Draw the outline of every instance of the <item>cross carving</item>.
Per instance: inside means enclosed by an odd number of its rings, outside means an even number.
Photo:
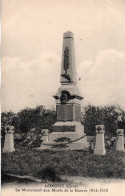
[[[8,126],[6,129],[7,133],[10,129]]]
[[[98,133],[99,132],[102,130],[99,126],[97,129]]]

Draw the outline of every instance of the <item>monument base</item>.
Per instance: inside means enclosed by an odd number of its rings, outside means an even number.
[[[96,141],[94,150],[94,154],[99,155],[105,155],[106,153],[105,144],[104,139],[104,135],[105,129],[104,125],[96,125]]]
[[[9,128],[7,129],[11,128],[10,129],[9,131],[5,131],[6,135],[5,136],[5,140],[4,144],[3,153],[7,153],[15,151],[14,144],[14,138],[13,133],[14,135],[13,126],[7,126],[6,129]]]
[[[15,150],[15,148],[10,148],[12,149],[8,148],[3,148],[3,153],[8,153],[16,151]]]
[[[56,122],[53,127],[53,132],[49,134],[49,137],[48,142],[43,142],[41,143],[41,147],[38,149],[58,149],[56,150],[62,149],[60,150],[67,149],[75,150],[80,149],[84,149],[88,147],[87,137],[84,133],[84,126],[79,122],[75,122],[75,121],[73,122]],[[58,131],[59,130],[61,131]]]
[[[97,149],[98,148],[94,149],[94,154],[99,155],[105,155],[106,154],[106,150],[104,149],[99,149],[101,148]]]
[[[125,149],[124,148],[120,149],[122,148],[118,149],[120,148],[115,149],[118,151],[125,152]]]
[[[119,151],[123,151],[124,152],[125,151],[124,146],[124,129],[117,129],[118,139],[117,138],[116,150]]]

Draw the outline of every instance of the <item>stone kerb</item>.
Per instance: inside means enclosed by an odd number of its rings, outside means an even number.
[[[96,142],[94,152],[94,154],[99,155],[105,155],[106,153],[104,140],[105,126],[103,125],[96,125]]]
[[[124,151],[124,129],[117,129],[117,139],[116,150],[119,151]]]
[[[5,152],[8,153],[6,152],[11,152],[15,151],[14,146],[14,127],[9,125],[8,124],[5,128],[5,139],[3,151],[5,154]]]

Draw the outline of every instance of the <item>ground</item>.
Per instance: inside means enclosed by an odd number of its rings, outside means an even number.
[[[71,150],[63,151],[54,151],[48,150],[40,151],[36,149],[29,149],[25,147],[21,147],[17,146],[15,152],[9,153],[2,153],[2,164],[1,162],[2,170],[2,175],[4,176],[7,174],[21,175],[22,176],[24,175],[31,176],[44,179],[48,179],[51,181],[60,181],[62,176],[66,175],[67,176],[91,177],[102,178],[118,178],[125,179],[125,152],[118,152],[114,149],[107,150],[107,152],[105,156],[99,156],[95,155],[92,153],[81,150],[77,151],[78,150],[70,151]]]

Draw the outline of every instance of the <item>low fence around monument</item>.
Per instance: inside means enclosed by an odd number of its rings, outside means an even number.
[[[68,144],[70,144],[80,140],[88,136],[85,135],[81,137],[74,140],[71,140],[62,142],[48,143],[44,143],[41,145],[48,146],[59,147],[63,147],[66,148]]]

